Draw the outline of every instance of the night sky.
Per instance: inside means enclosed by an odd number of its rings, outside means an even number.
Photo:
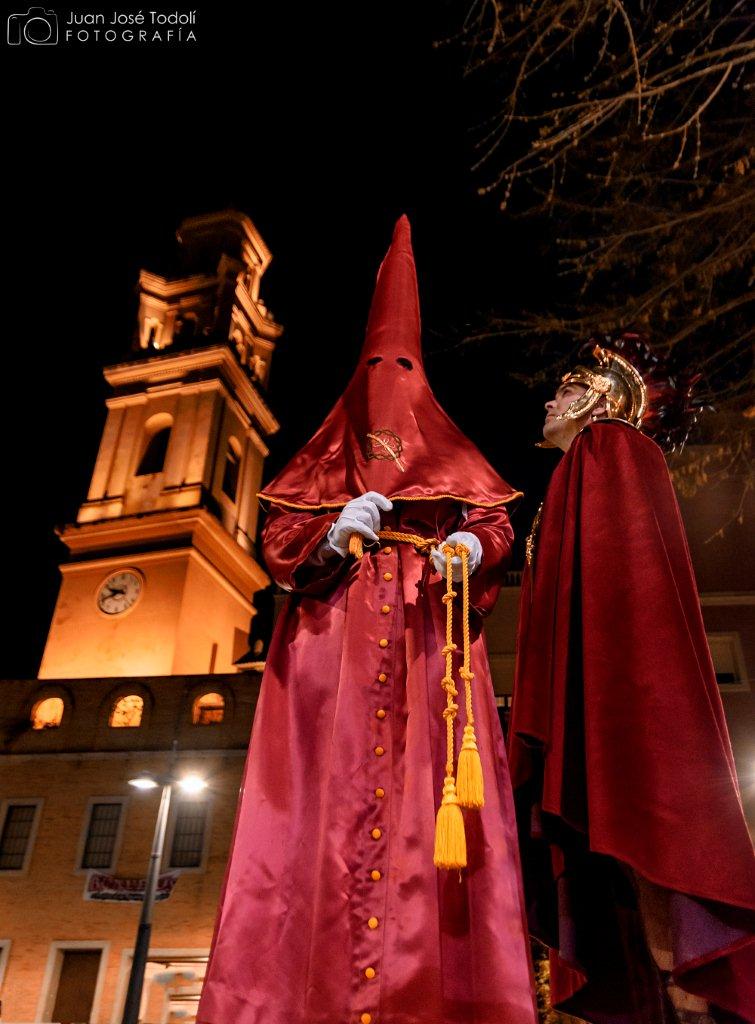
[[[283,428],[272,441],[267,480],[315,430],[349,379],[361,344],[375,275],[397,217],[405,211],[412,221],[428,375],[442,405],[508,481],[527,493],[513,519],[520,546],[555,460],[553,454],[534,449],[546,396],[510,379],[520,357],[516,340],[458,346],[466,325],[478,326],[488,312],[548,308],[547,274],[538,251],[553,225],[516,221],[499,212],[496,199],[478,197],[469,129],[478,113],[472,91],[463,81],[459,49],[432,46],[456,27],[467,5],[403,3],[320,5],[252,4],[198,8],[198,47],[3,47],[10,100],[6,109],[6,314],[4,346],[5,443],[4,452],[5,639],[0,673],[5,677],[33,677],[37,672],[65,554],[53,527],[74,519],[89,482],[105,414],[102,366],[129,358],[135,316],[138,269],[171,270],[177,224],[187,216],[234,206],[250,215],[274,255],[260,293],[285,330],[274,357],[269,399]]]

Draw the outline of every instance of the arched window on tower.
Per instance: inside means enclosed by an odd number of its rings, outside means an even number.
[[[192,708],[192,722],[196,725],[208,725],[223,722],[225,703],[223,696],[216,692],[209,692],[201,695],[194,700]]]
[[[140,727],[144,708],[144,700],[140,695],[130,694],[121,697],[112,705],[108,723],[112,728],[135,728]]]
[[[145,426],[145,442],[141,458],[136,472],[137,476],[162,472],[169,442],[172,424],[172,417],[168,414],[157,414],[148,420]]]
[[[235,503],[237,495],[240,468],[242,453],[242,448],[240,443],[235,437],[231,436],[228,440],[222,485],[223,492]]]
[[[41,730],[59,727],[62,721],[64,710],[64,703],[61,697],[49,697],[36,702],[32,708],[31,717],[32,728],[35,730]]]

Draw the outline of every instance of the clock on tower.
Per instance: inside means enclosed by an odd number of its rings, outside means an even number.
[[[135,604],[141,594],[142,586],[142,575],[134,570],[121,570],[109,575],[99,589],[97,597],[97,605],[102,612],[107,615],[117,615],[127,611]]]
[[[57,531],[69,552],[39,674],[43,678],[224,673],[236,671],[235,661],[247,650],[254,592],[270,583],[256,558],[257,498],[268,437],[279,428],[264,395],[275,343],[282,331],[260,297],[260,282],[272,256],[249,218],[234,210],[186,219],[178,230],[183,270],[180,276],[161,276],[142,270],[139,280],[140,301],[132,357],[103,371],[112,391],[89,491],[75,522]]]

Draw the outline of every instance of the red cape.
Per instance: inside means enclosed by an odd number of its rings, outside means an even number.
[[[605,934],[593,937],[604,949],[590,952],[601,875],[611,858],[668,891],[673,922],[673,974],[680,986],[755,1022],[755,858],[744,818],[724,715],[704,630],[699,601],[682,522],[663,454],[655,442],[620,420],[588,425],[579,435],[555,471],[545,501],[532,565],[523,582],[517,671],[510,737],[511,774],[518,796],[533,931],[557,952],[552,958],[552,990],[561,1008],[592,1020],[652,1020],[652,1014],[622,1016],[617,1006],[630,998],[626,963],[609,984],[602,984],[611,971]],[[575,879],[578,906],[568,906],[567,889]],[[629,877],[626,871],[611,882],[615,894]],[[617,993],[618,976],[624,977],[625,992]]]

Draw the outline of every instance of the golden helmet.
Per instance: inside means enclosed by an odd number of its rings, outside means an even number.
[[[702,398],[692,395],[701,376],[685,367],[679,371],[672,369],[670,362],[653,351],[642,333],[628,330],[591,338],[581,349],[581,355],[591,355],[594,361],[587,365],[581,363],[562,376],[561,383],[577,383],[585,386],[586,392],[570,403],[558,419],[577,419],[594,410],[601,402],[605,402],[605,412],[600,418],[621,419],[649,435],[667,451],[681,449],[703,410],[711,408],[702,404]],[[539,447],[552,447],[549,441],[541,441]]]
[[[576,419],[591,411],[602,399],[605,403],[607,417],[623,419],[640,429],[647,406],[647,387],[639,371],[625,358],[615,350],[596,344],[591,352],[597,363],[592,367],[579,365],[561,377],[562,383],[578,383],[586,386],[586,392],[570,404],[566,411],[557,418]]]

